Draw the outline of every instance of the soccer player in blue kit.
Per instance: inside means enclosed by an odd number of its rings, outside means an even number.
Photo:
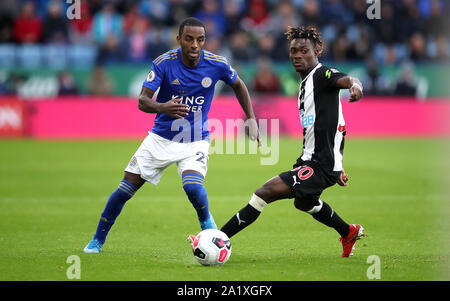
[[[165,169],[173,163],[177,164],[178,172],[182,179],[183,189],[196,211],[202,229],[218,229],[209,210],[208,198],[203,183],[207,170],[209,145],[208,114],[214,94],[214,88],[217,81],[221,80],[231,86],[247,118],[247,126],[246,131],[251,140],[255,140],[259,143],[259,133],[249,94],[246,86],[225,58],[202,49],[206,40],[204,23],[195,18],[187,18],[180,24],[177,39],[180,48],[168,51],[155,59],[144,83],[139,98],[139,110],[148,113],[157,113],[153,127],[125,168],[125,174],[118,187],[110,196],[102,213],[94,237],[84,249],[84,253],[100,253],[108,233],[125,204],[146,181],[157,185]],[[152,99],[158,90],[156,101]]]

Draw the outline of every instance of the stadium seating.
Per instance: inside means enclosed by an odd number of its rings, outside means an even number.
[[[68,52],[68,62],[70,66],[77,66],[77,68],[91,68],[94,66],[97,55],[98,50],[96,46],[91,45],[79,44],[71,45],[68,49],[67,54]]]
[[[11,68],[15,66],[16,64],[16,46],[13,44],[0,44],[0,68]]]
[[[17,47],[17,51],[16,52],[18,64],[20,67],[33,68],[38,68],[41,66],[42,62],[42,50],[40,46],[33,44],[29,44],[31,45],[22,45],[21,47]]]
[[[60,70],[66,68],[75,68],[84,69],[91,68],[95,63],[97,55],[97,47],[92,45],[85,45],[81,44],[71,45],[59,45],[51,44],[37,45],[39,44],[27,45],[1,44],[0,47],[0,68],[5,68],[7,69],[17,67],[17,66],[29,69],[36,69],[44,67],[55,70]]]

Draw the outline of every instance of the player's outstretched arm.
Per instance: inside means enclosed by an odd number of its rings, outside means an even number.
[[[168,101],[164,103],[159,103],[153,100],[152,98],[155,92],[145,87],[142,87],[141,92],[139,96],[138,108],[142,111],[148,113],[163,113],[176,118],[183,118],[188,115],[189,107],[188,105],[179,103],[183,100],[181,98],[177,99],[173,99]]]
[[[244,82],[238,76],[234,83],[231,86],[242,108],[246,115],[247,119],[247,128],[246,130],[247,134],[252,141],[256,140],[259,146],[261,146],[260,135],[258,127],[252,105],[249,93],[247,88]]]
[[[362,98],[363,94],[363,88],[362,84],[357,78],[349,76],[344,76],[336,81],[336,86],[341,89],[349,89],[350,93],[350,97],[348,101],[353,102],[357,101]]]

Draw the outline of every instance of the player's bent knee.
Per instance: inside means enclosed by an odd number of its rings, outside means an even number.
[[[145,180],[141,178],[142,177],[138,174],[134,174],[129,172],[125,172],[124,175],[123,179],[128,182],[132,184],[136,189],[139,189],[145,182]]]
[[[257,189],[254,193],[256,195],[262,199],[267,203],[268,203],[272,202],[276,200],[276,195],[275,191],[271,185],[265,184],[263,186]]]
[[[253,193],[265,201],[268,202],[269,197],[267,196],[269,195],[267,189],[263,188],[265,187],[261,187],[259,188]]]

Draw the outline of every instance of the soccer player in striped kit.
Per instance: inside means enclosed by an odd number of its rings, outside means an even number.
[[[209,210],[209,204],[206,190],[203,183],[208,167],[209,140],[208,113],[213,99],[215,83],[220,80],[231,86],[247,118],[246,132],[251,140],[255,140],[259,143],[259,133],[247,87],[231,66],[226,58],[202,49],[206,40],[205,25],[196,18],[188,18],[180,23],[177,39],[180,48],[168,51],[154,60],[150,71],[143,85],[139,99],[139,109],[144,112],[157,114],[152,130],[132,157],[125,169],[125,174],[117,189],[110,196],[102,213],[94,236],[84,249],[84,253],[100,253],[107,236],[125,204],[145,182],[151,182],[154,186],[158,184],[165,169],[172,164],[176,164],[185,193],[196,211],[201,229],[218,229]],[[156,101],[152,99],[158,90]]]
[[[343,247],[342,257],[349,257],[357,240],[363,236],[363,226],[356,224],[347,224],[327,203],[319,198],[323,190],[337,183],[342,186],[347,186],[348,177],[343,168],[342,163],[344,143],[344,138],[346,131],[339,94],[341,89],[350,89],[350,103],[359,100],[363,94],[363,87],[359,80],[333,69],[322,65],[318,59],[322,51],[323,44],[320,32],[314,27],[291,27],[286,34],[289,44],[289,55],[292,65],[302,78],[299,91],[298,102],[299,115],[303,129],[303,148],[302,153],[291,170],[282,173],[266,182],[263,186],[255,191],[249,203],[230,219],[221,229],[230,238],[256,220],[266,205],[281,199],[294,198],[294,205],[297,209],[309,213],[313,218],[327,226],[334,228],[340,235],[340,240]]]

